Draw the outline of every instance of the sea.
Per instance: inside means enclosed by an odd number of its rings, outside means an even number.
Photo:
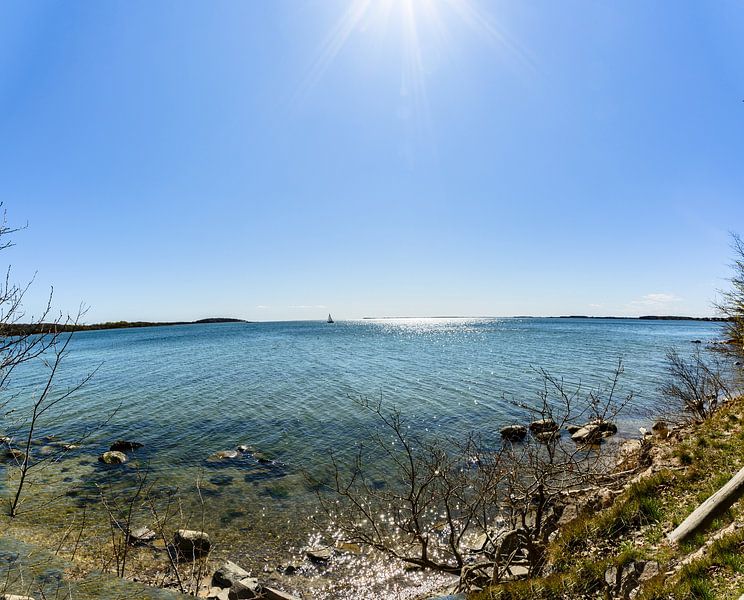
[[[721,338],[720,322],[577,318],[397,318],[327,322],[321,321],[202,324],[75,332],[54,381],[51,397],[59,397],[90,376],[88,382],[41,417],[38,427],[39,447],[64,441],[77,445],[36,477],[31,500],[62,495],[68,511],[96,505],[104,489],[130,493],[144,472],[157,493],[179,495],[179,514],[209,531],[218,556],[236,561],[255,573],[277,572],[293,564],[300,574],[279,582],[286,588],[304,589],[307,597],[365,597],[342,572],[352,568],[357,581],[363,581],[361,563],[339,565],[338,575],[307,563],[303,551],[309,546],[334,542],[317,503],[318,482],[329,473],[331,456],[346,460],[379,429],[379,420],[362,403],[380,403],[384,411],[397,409],[410,432],[428,438],[457,438],[473,431],[495,447],[501,426],[529,421],[524,405],[538,403],[546,372],[581,394],[607,386],[619,364],[623,367],[615,397],[632,399],[618,420],[621,436],[634,436],[664,403],[659,390],[666,379],[665,354],[672,347],[685,354]],[[48,369],[37,361],[14,372],[0,434],[20,433],[30,404],[43,388]],[[142,443],[126,465],[107,467],[96,459],[114,440]],[[401,591],[413,585],[398,571],[388,584],[389,598],[416,597]],[[215,460],[214,453],[247,447],[236,459]],[[139,518],[147,525],[146,510]],[[56,515],[49,509],[50,525]],[[387,597],[378,590],[372,597]]]

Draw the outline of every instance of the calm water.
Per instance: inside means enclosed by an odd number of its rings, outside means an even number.
[[[58,384],[58,390],[98,367],[95,377],[67,404],[63,418],[43,423],[42,430],[66,439],[118,411],[73,459],[78,461],[77,477],[81,485],[98,475],[94,457],[114,439],[129,438],[145,444],[137,455],[140,466],[146,462],[160,479],[187,489],[200,477],[210,509],[208,519],[214,528],[223,554],[257,564],[291,550],[310,533],[302,518],[315,506],[302,471],[323,471],[330,449],[342,453],[362,437],[370,419],[351,399],[364,394],[399,406],[414,427],[439,435],[474,429],[494,438],[500,426],[521,417],[505,398],[531,401],[541,381],[533,369],[540,366],[572,383],[590,386],[604,382],[621,356],[625,364],[622,389],[635,392],[637,406],[647,405],[657,398],[666,349],[673,346],[689,351],[693,340],[711,341],[719,336],[719,324],[685,321],[546,319],[405,319],[340,322],[330,325],[323,322],[240,323],[84,332],[75,335]],[[214,452],[247,443],[277,462],[269,468],[246,462],[223,465],[204,460]],[[39,385],[39,369],[28,368],[15,379],[20,405],[30,397],[28,390]],[[636,428],[640,417],[631,410],[625,424],[626,431]]]

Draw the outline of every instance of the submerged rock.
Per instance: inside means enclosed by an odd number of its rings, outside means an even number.
[[[224,486],[232,484],[233,480],[234,480],[233,476],[227,475],[215,475],[209,479],[209,482],[217,486]]]
[[[214,453],[207,458],[207,461],[211,462],[215,462],[225,460],[229,460],[237,458],[241,455],[237,450],[222,450]]]
[[[1,452],[0,453],[0,459],[1,459],[7,462],[14,461],[20,461],[24,460],[25,456],[24,452],[18,449],[14,448],[8,448]]]
[[[270,464],[273,462],[268,456],[261,452],[256,451],[252,453],[253,458],[259,463],[262,464]]]
[[[544,443],[548,443],[556,441],[560,436],[560,431],[556,430],[557,431],[547,431],[541,432],[534,434],[537,440]]]
[[[322,548],[313,548],[306,550],[306,555],[311,561],[315,562],[324,563],[329,561],[333,555],[333,549],[328,547]]]
[[[211,542],[208,534],[202,531],[190,530],[177,530],[174,535],[174,546],[183,557],[190,558],[197,558],[208,554],[211,549]]]
[[[503,439],[510,441],[520,441],[524,439],[527,433],[527,427],[520,425],[512,425],[504,427],[499,431]]]
[[[137,442],[121,440],[116,440],[110,447],[110,451],[127,452],[133,451],[143,447],[143,444]]]
[[[113,465],[122,464],[127,462],[128,460],[127,456],[123,452],[117,451],[108,451],[100,455],[98,460],[106,464]]]
[[[334,546],[337,551],[349,553],[354,554],[361,554],[362,550],[360,546],[356,543],[348,542],[337,540],[334,545]]]

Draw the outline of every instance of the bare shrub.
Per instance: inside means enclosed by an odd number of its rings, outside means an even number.
[[[738,354],[744,353],[744,242],[738,234],[732,234],[732,248],[734,252],[734,259],[732,265],[733,274],[730,279],[730,289],[720,292],[721,300],[714,306],[728,319],[723,329],[730,343],[727,348]]]
[[[668,350],[666,357],[669,380],[660,389],[666,397],[681,402],[682,409],[697,419],[703,420],[710,416],[717,408],[722,399],[728,395],[729,391],[723,375],[725,368],[720,358],[714,355],[705,357],[698,347],[689,357],[682,356],[676,349]]]

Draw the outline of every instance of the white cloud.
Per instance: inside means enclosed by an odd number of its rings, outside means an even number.
[[[629,305],[636,307],[664,307],[681,302],[682,298],[670,293],[663,293],[658,292],[654,293],[650,293],[645,295],[639,299],[631,301]]]
[[[292,305],[287,308],[291,309],[325,309],[328,307],[325,305]]]

